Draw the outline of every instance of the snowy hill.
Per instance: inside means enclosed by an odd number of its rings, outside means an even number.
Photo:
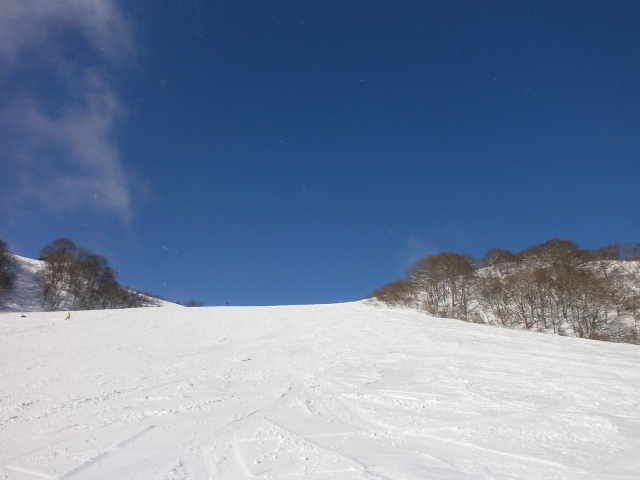
[[[34,277],[35,272],[40,269],[43,262],[23,257],[16,255],[12,255],[16,262],[17,266],[17,274],[14,289],[8,294],[6,304],[3,311],[17,311],[26,312],[43,311],[42,304],[40,297],[41,288],[36,283]]]
[[[410,310],[378,308],[360,302],[340,305],[269,307],[163,308],[74,312],[68,321],[63,313],[0,313],[0,377],[0,477],[14,479],[260,479],[577,479],[640,478],[640,347],[509,330],[432,317]]]
[[[0,311],[29,312],[46,311],[42,304],[41,294],[42,290],[33,277],[36,271],[42,268],[43,262],[39,260],[36,260],[12,254],[17,264],[17,275],[14,289],[7,295],[7,299],[4,307],[0,307]],[[156,306],[174,306],[179,307],[179,305],[161,300],[149,298],[149,302]]]

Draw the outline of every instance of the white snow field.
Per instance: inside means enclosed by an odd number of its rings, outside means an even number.
[[[429,317],[415,311],[378,307],[359,303],[311,306],[186,308],[176,307],[74,312],[68,321],[65,312],[0,313],[0,478],[19,479],[467,479],[640,479],[640,347],[509,330]]]

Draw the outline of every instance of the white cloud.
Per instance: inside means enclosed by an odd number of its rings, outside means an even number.
[[[59,52],[61,38],[66,34],[77,33],[100,55],[111,61],[121,62],[132,58],[135,48],[131,25],[122,14],[113,0],[41,0],[22,0],[13,2],[3,2],[0,20],[0,29],[3,33],[0,37],[0,57],[4,66],[18,66],[24,60],[23,55],[31,50],[38,52]]]
[[[0,101],[0,126],[4,131],[2,156],[6,158],[13,181],[12,198],[21,202],[34,199],[52,210],[63,210],[90,205],[116,214],[127,222],[132,216],[131,181],[116,142],[115,129],[126,112],[112,79],[113,70],[135,63],[135,44],[131,27],[114,2],[109,0],[23,0],[17,2],[4,2],[0,22],[0,86],[5,94]]]

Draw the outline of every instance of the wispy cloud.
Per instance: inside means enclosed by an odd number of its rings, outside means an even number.
[[[23,201],[35,199],[49,209],[61,210],[90,205],[116,214],[127,222],[132,216],[132,185],[116,141],[116,128],[126,112],[113,79],[116,72],[135,63],[136,48],[131,26],[113,0],[22,0],[18,2],[5,2],[0,20],[0,85],[4,95],[0,99],[0,119],[2,150],[7,166],[2,195]]]
[[[414,235],[410,235],[407,240],[402,255],[400,268],[403,272],[419,259],[429,256],[438,252],[437,246],[424,242],[420,236]]]

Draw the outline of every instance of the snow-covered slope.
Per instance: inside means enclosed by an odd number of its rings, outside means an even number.
[[[13,255],[17,265],[17,275],[13,291],[8,294],[3,311],[19,311],[26,312],[43,311],[42,302],[40,298],[40,288],[36,283],[34,277],[35,272],[41,267],[42,262],[17,255]]]
[[[17,263],[17,275],[14,289],[7,295],[5,305],[0,307],[0,311],[27,312],[45,311],[42,305],[41,292],[41,288],[36,282],[33,275],[42,267],[43,261],[36,260],[11,254]],[[161,300],[149,298],[151,304],[152,301],[155,306],[163,306],[180,307],[179,305]]]
[[[64,313],[0,313],[0,477],[14,479],[290,479],[571,479],[640,478],[640,347],[544,335],[427,317],[419,312],[378,308],[360,302],[340,305],[272,307],[161,308],[77,312],[67,321]]]

